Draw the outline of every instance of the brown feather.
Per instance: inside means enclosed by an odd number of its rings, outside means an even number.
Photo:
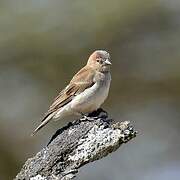
[[[94,71],[91,67],[86,66],[80,70],[73,78],[70,82],[70,83],[66,88],[62,90],[59,94],[54,100],[52,104],[49,109],[45,115],[42,120],[42,122],[46,120],[46,118],[48,118],[50,114],[54,113],[56,111],[61,108],[72,100],[74,96],[81,93],[82,92],[86,89],[90,87],[94,84],[94,80],[93,82],[95,72]]]

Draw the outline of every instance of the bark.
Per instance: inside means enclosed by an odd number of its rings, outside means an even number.
[[[33,157],[27,160],[21,170],[16,177],[15,180],[31,179],[32,180],[68,180],[72,179],[77,175],[79,168],[86,164],[102,158],[110,153],[114,151],[118,148],[123,144],[127,142],[136,136],[136,132],[132,126],[128,121],[114,123],[112,119],[109,119],[107,113],[101,109],[98,110],[88,115],[88,116],[72,122],[60,129],[55,133],[47,146],[45,147]]]

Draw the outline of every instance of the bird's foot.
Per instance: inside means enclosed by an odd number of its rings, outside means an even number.
[[[87,114],[83,114],[82,118],[81,119],[85,121],[92,121],[96,119],[93,117],[91,117]]]
[[[97,110],[92,112],[87,115],[90,117],[101,118],[105,118],[104,119],[108,117],[108,113],[104,110],[101,108],[97,109]]]
[[[100,108],[98,109],[97,110],[87,114],[82,113],[78,113],[81,114],[82,118],[81,119],[83,120],[92,121],[97,119],[100,118],[106,119],[108,116],[107,112]]]
[[[89,114],[81,113],[83,112],[78,112],[78,115],[82,116],[81,117],[81,121],[93,121],[95,118],[93,116],[89,116]]]

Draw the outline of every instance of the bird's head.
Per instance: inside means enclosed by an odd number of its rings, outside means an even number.
[[[103,50],[97,50],[91,54],[88,60],[87,65],[92,67],[98,71],[102,72],[106,72],[110,71],[110,64],[111,66],[110,58],[110,54],[107,52]]]

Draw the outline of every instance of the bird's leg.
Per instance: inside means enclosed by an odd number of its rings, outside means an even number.
[[[86,114],[81,112],[80,111],[81,116],[86,119],[88,118]]]
[[[77,112],[76,114],[82,116],[82,120],[85,120],[90,121],[94,120],[94,119],[88,116],[89,115],[81,112]]]
[[[83,116],[84,115],[80,112],[75,112],[75,115],[79,116]]]
[[[75,114],[82,117],[87,118],[86,114],[85,114],[81,112],[76,112]]]

